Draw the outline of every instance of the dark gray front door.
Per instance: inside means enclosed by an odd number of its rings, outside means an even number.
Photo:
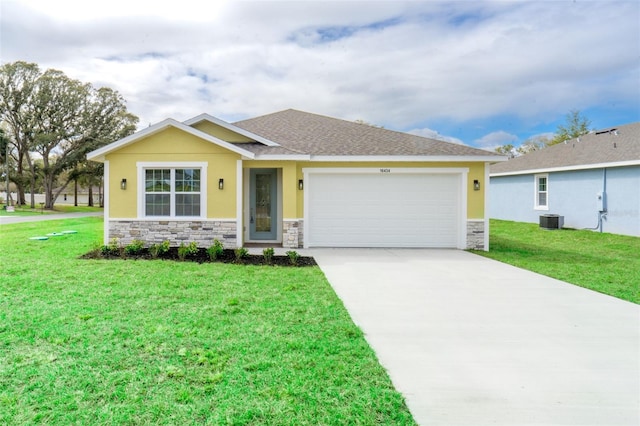
[[[250,169],[250,229],[249,240],[277,240],[277,176],[276,169]]]

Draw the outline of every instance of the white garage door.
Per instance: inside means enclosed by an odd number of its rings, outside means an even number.
[[[309,173],[306,179],[307,198],[306,202],[305,245],[311,247],[421,247],[455,248],[460,245],[459,241],[461,222],[461,175],[449,173],[438,174],[412,173],[380,173]]]

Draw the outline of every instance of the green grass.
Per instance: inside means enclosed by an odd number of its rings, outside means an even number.
[[[96,207],[80,206],[76,206],[64,204],[55,204],[53,212],[56,213],[79,213],[102,212],[104,208]]]
[[[33,215],[50,214],[55,212],[47,210],[42,210],[39,208],[32,209],[29,207],[15,207],[14,212],[7,212],[4,208],[4,204],[0,209],[0,216],[29,216]]]
[[[40,209],[40,207],[32,208],[28,206],[19,206],[15,207],[15,211],[10,213],[3,208],[0,208],[0,216],[25,216],[47,214],[67,213],[86,212],[102,212],[104,208],[96,207],[65,205],[59,204],[54,206],[53,210]]]
[[[395,390],[376,357],[317,267],[295,268],[125,260],[80,260],[76,258],[99,243],[102,233],[101,218],[84,218],[0,226],[0,249],[3,272],[0,276],[0,424],[201,424],[224,425],[414,425],[401,395]],[[28,237],[72,229],[79,232],[35,242]]]
[[[558,230],[543,230],[536,224],[491,220],[490,229],[490,252],[475,252],[475,253],[593,290],[635,303],[640,303],[640,238],[581,230],[562,229]]]

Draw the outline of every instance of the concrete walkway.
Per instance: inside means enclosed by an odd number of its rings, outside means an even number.
[[[42,214],[26,216],[0,216],[0,225],[18,223],[34,222],[48,220],[55,220],[75,218],[84,217],[90,217],[94,216],[96,217],[103,216],[103,212],[86,212],[84,213],[66,213]]]
[[[640,306],[465,252],[453,250],[391,249],[312,249],[313,255],[355,322],[360,326],[398,390],[403,393],[415,420],[422,425],[637,425],[640,421]]]

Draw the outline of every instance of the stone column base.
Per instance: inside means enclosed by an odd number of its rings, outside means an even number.
[[[476,250],[485,250],[485,220],[467,220],[467,241],[466,248]]]
[[[295,249],[303,247],[303,220],[299,219],[284,219],[283,222],[283,237],[282,244],[284,248],[293,248]]]

